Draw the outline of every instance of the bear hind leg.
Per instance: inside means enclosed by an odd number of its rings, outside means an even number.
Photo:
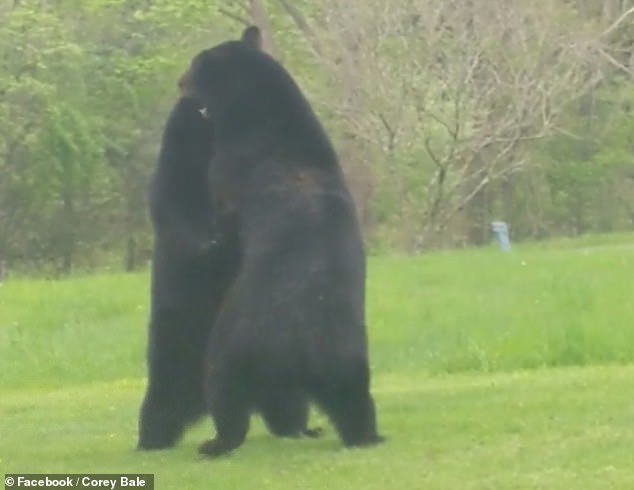
[[[334,425],[344,445],[349,447],[354,446],[367,446],[383,442],[384,438],[377,433],[374,401],[369,391],[369,378],[367,365],[363,362],[355,366],[347,366],[339,371],[335,370],[316,379],[311,390],[316,401],[327,414]]]
[[[240,382],[236,380],[223,379],[221,375],[217,374],[212,376],[207,385],[208,407],[216,428],[216,437],[206,441],[198,447],[198,453],[210,457],[216,457],[230,452],[239,447],[245,440],[249,429],[251,406],[249,398],[246,396],[245,387],[240,387]]]
[[[174,446],[179,440],[188,424],[194,421],[204,414],[205,409],[202,391],[202,377],[201,372],[202,354],[196,346],[197,340],[190,341],[185,335],[174,335],[172,325],[181,326],[178,322],[181,318],[163,314],[153,325],[150,341],[149,372],[148,386],[140,411],[138,441],[137,448],[144,450],[164,449]],[[183,316],[183,322],[187,319]]]
[[[290,391],[278,390],[266,394],[265,398],[260,407],[261,414],[270,432],[277,437],[288,437],[292,438],[305,437],[315,438],[320,436],[322,432],[322,428],[308,428],[309,406],[308,398],[305,394],[298,391]]]

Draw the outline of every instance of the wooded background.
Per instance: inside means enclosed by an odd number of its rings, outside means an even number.
[[[131,270],[146,264],[152,247],[146,201],[149,175],[153,168],[166,115],[177,95],[176,80],[197,51],[226,39],[237,38],[245,22],[255,22],[265,30],[267,48],[291,71],[323,120],[336,145],[355,197],[370,251],[419,251],[431,248],[477,245],[490,241],[490,221],[501,218],[509,223],[514,241],[634,228],[634,0],[272,0],[268,1],[170,0],[0,0],[0,261],[12,270],[55,275],[108,266]]]

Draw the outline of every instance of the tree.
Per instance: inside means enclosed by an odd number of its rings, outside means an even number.
[[[341,119],[345,134],[369,147],[368,160],[381,184],[376,198],[381,224],[392,230],[406,224],[401,233],[410,247],[418,248],[461,239],[451,226],[475,222],[481,233],[489,224],[478,217],[483,207],[488,207],[485,190],[527,169],[531,162],[529,148],[531,142],[556,134],[560,120],[570,103],[602,81],[604,75],[594,45],[600,33],[585,27],[570,8],[558,2],[448,1],[439,0],[400,2],[387,8],[380,2],[326,0],[306,18],[293,3],[280,0],[280,5],[295,22],[340,94],[328,107],[335,118]],[[321,27],[313,30],[311,22]]]

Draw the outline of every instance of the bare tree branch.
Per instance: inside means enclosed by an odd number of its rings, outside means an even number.
[[[604,31],[600,35],[602,38],[607,36],[620,27],[620,26],[630,15],[634,14],[634,7],[632,7],[626,11],[622,13],[622,15],[618,18]]]
[[[245,26],[247,26],[251,25],[251,22],[247,19],[236,14],[221,7],[220,6],[219,11],[220,13],[225,16]]]
[[[265,51],[274,56],[275,56],[276,52],[275,46],[272,34],[271,27],[265,7],[261,0],[250,0],[250,5],[249,10],[251,17],[256,25],[259,27],[262,32],[263,38],[263,47]]]
[[[331,81],[335,94],[326,104],[335,124],[364,144],[375,163],[372,168],[383,177],[399,210],[399,221],[415,223],[416,243],[425,243],[427,233],[447,228],[458,212],[468,222],[471,201],[481,202],[482,191],[508,176],[523,171],[528,164],[527,149],[529,142],[557,134],[562,126],[561,116],[569,110],[569,104],[604,80],[607,70],[617,69],[631,74],[631,69],[614,56],[611,45],[600,42],[596,29],[571,29],[568,17],[570,7],[559,2],[528,3],[493,0],[472,5],[456,0],[430,0],[397,4],[376,0],[323,0],[307,19],[290,0],[279,0],[279,5],[306,39]],[[624,13],[600,35],[607,35],[626,24],[631,13]]]
[[[279,2],[285,11],[293,21],[296,26],[305,36],[313,50],[321,57],[323,52],[320,48],[318,38],[299,10],[290,2],[286,0],[279,0]]]

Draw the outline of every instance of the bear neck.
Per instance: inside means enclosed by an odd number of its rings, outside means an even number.
[[[239,104],[227,104],[228,108],[217,111],[214,122],[217,150],[225,152],[251,153],[270,158],[280,157],[298,159],[307,163],[314,162],[321,167],[338,165],[337,158],[333,147],[327,135],[307,104],[301,107],[282,101],[271,99]]]

